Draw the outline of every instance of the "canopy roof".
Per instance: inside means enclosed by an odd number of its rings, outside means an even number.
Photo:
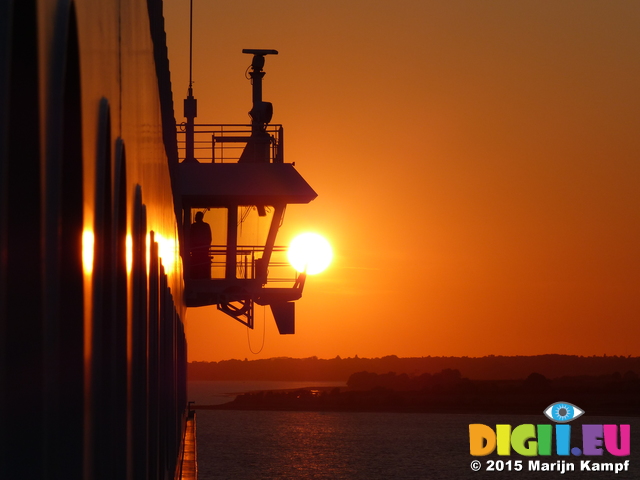
[[[182,200],[192,208],[213,207],[220,207],[232,205],[266,205],[289,204],[305,204],[316,198],[317,194],[291,164],[283,163],[180,163],[178,172],[179,178],[178,183]]]

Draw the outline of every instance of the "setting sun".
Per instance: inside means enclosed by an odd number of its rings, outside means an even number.
[[[299,272],[305,272],[311,275],[319,273],[323,271],[328,267],[332,260],[333,256],[332,248],[327,240],[319,234],[309,232],[298,235],[294,238],[291,243],[288,250],[288,259],[291,265]]]

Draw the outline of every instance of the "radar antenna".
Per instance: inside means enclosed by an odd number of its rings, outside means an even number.
[[[251,63],[249,75],[251,79],[252,87],[252,108],[249,114],[252,120],[251,127],[251,137],[248,142],[244,151],[239,160],[239,163],[269,163],[269,150],[271,143],[271,138],[266,132],[266,128],[273,116],[273,107],[272,103],[262,101],[262,81],[265,74],[263,70],[266,55],[277,55],[279,51],[270,49],[243,49],[242,53],[254,55]]]

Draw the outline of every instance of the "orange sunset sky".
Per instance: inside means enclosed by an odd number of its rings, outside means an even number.
[[[335,253],[333,265],[321,275],[310,277],[297,308],[297,335],[279,336],[269,310],[256,307],[256,329],[251,331],[211,307],[188,310],[189,359],[212,361],[235,358],[362,356],[525,355],[552,353],[587,355],[640,355],[640,27],[640,1],[573,0],[413,1],[194,0],[194,87],[200,123],[249,123],[250,83],[243,77],[252,57],[241,53],[242,48],[278,49],[281,54],[267,57],[263,99],[274,103],[273,122],[285,125],[287,158],[320,195],[311,204],[289,206],[277,243],[286,244],[300,231],[314,230],[329,238]],[[189,0],[165,0],[165,15],[177,121],[182,121],[182,102],[188,87]],[[255,356],[262,344],[266,316],[265,348]]]

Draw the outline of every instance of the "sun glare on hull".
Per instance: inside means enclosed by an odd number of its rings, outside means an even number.
[[[333,256],[332,248],[327,240],[319,234],[309,232],[298,235],[292,241],[289,247],[287,255],[290,264],[299,272],[305,272],[310,275],[316,274],[325,270],[331,263]]]
[[[89,230],[84,230],[82,236],[82,258],[83,270],[86,275],[90,275],[93,271],[94,251],[95,240],[93,231]]]

